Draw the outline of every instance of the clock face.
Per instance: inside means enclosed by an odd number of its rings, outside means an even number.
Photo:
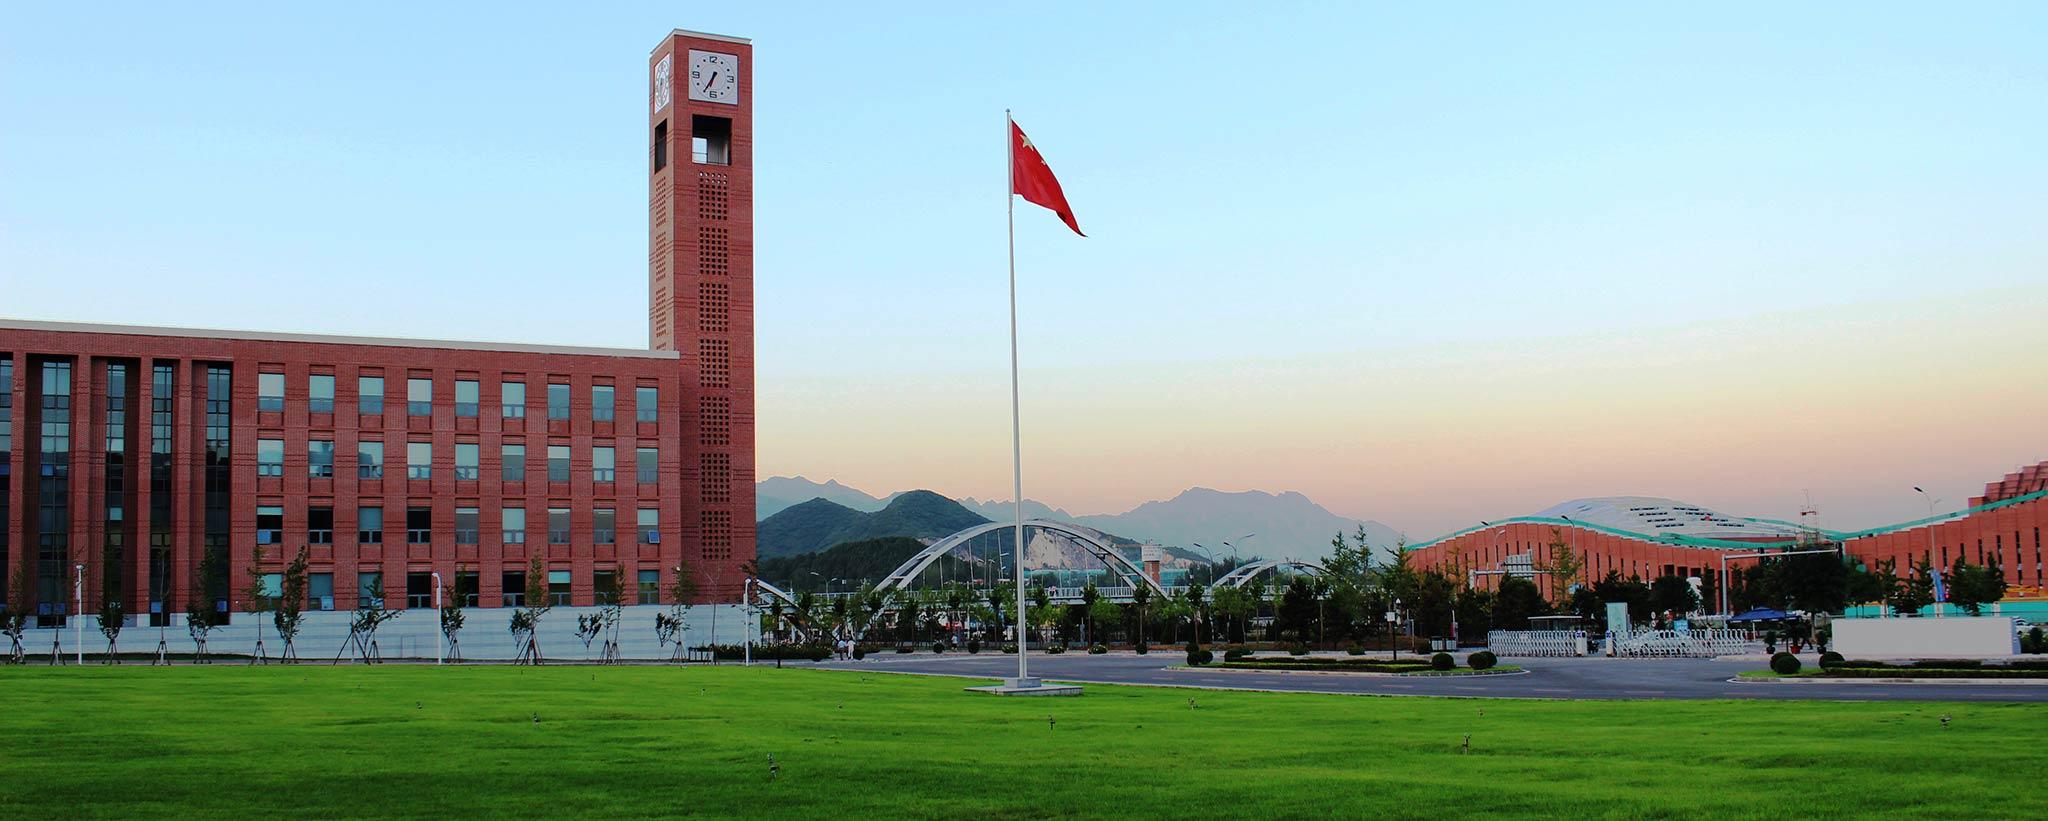
[[[695,50],[689,50],[688,99],[735,105],[740,101],[737,87],[738,73],[738,59],[737,55]]]
[[[673,54],[663,56],[656,67],[654,75],[654,112],[658,113],[668,105],[671,99],[672,72]]]

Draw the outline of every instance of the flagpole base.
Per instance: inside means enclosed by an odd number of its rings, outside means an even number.
[[[1048,696],[1053,697],[1078,696],[1082,694],[1082,688],[1077,685],[1048,684],[1039,679],[1028,677],[1020,678],[1012,677],[1002,679],[1003,684],[964,688],[970,692],[1010,696]]]

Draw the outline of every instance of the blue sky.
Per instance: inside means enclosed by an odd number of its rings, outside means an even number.
[[[2026,3],[1933,7],[1893,4],[1397,8],[1336,4],[605,4],[596,10],[504,5],[40,5],[11,10],[0,41],[0,316],[635,346],[645,345],[644,75],[648,50],[675,26],[756,40],[758,313],[763,472],[829,475],[883,493],[906,481],[979,496],[1007,495],[1001,121],[1009,106],[1059,174],[1089,239],[1074,238],[1047,213],[1018,212],[1027,390],[1091,385],[1074,407],[1038,401],[1039,497],[1077,511],[1114,510],[1191,485],[1301,490],[1339,510],[1425,533],[1557,501],[1512,493],[1429,503],[1424,455],[1356,479],[1395,398],[1443,394],[1442,376],[1498,366],[1480,352],[1670,339],[1643,359],[1713,360],[1720,330],[1847,315],[1869,331],[2007,310],[2048,283],[2044,209],[2048,7]],[[1594,492],[1689,494],[1739,513],[1787,515],[1798,489],[1839,489],[1845,526],[1910,513],[1917,499],[1870,501],[1855,477],[1817,457],[1776,467],[1804,473],[1767,497],[1618,464]],[[1304,367],[1428,362],[1345,396],[1349,423],[1276,432],[1273,409],[1319,389]],[[1955,497],[2048,449],[2037,425],[1965,451],[1932,447],[1920,473]],[[1190,400],[1212,419],[1168,446],[1120,451],[1176,411],[1117,376],[1173,370],[1243,373]],[[878,454],[843,444],[876,436],[876,418],[944,432],[925,452]],[[1995,368],[2038,386],[2045,355],[2022,345],[1959,368]],[[1931,443],[1970,419],[1930,406],[1918,426],[1889,433]],[[1473,460],[1456,433],[1398,443],[1447,464]],[[1112,486],[1083,480],[1089,458],[1156,467]],[[1783,367],[1833,375],[1844,362],[1786,356]],[[1974,408],[2013,400],[1987,386],[1956,401]],[[1925,384],[1925,372],[1873,373],[1871,384]],[[1228,463],[1204,461],[1215,447],[1246,449]]]

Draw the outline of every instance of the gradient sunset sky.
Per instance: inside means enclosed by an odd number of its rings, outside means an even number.
[[[1925,514],[1919,484],[1953,507],[2014,466],[2048,458],[2048,49],[2048,5],[1722,4],[1707,8],[1464,4],[1452,9],[1361,9],[1351,4],[672,4],[285,7],[274,5],[28,5],[0,26],[0,315],[23,318],[643,347],[646,341],[646,53],[676,26],[755,39],[760,474],[831,478],[878,493],[918,487],[984,498],[1010,496],[1001,112],[1010,107],[1063,181],[1088,239],[1028,205],[1018,209],[1027,495],[1078,513],[1114,512],[1191,487],[1301,491],[1340,514],[1378,519],[1420,538],[1584,495],[1661,494],[1744,515],[1794,518],[1809,494],[1827,527],[1865,527]],[[557,286],[546,301],[499,296]]]

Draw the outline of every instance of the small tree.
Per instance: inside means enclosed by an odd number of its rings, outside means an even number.
[[[1970,564],[1958,556],[1947,579],[1948,600],[1972,616],[1981,615],[1982,605],[1996,602],[2003,598],[2008,586],[2000,567],[1995,561],[1981,565]]]
[[[213,605],[220,582],[218,570],[220,559],[216,550],[202,550],[197,572],[201,589],[194,594],[189,594],[186,613],[188,633],[195,643],[195,664],[209,664],[208,641],[212,629],[222,623],[224,617]]]
[[[1146,627],[1147,611],[1152,595],[1149,585],[1142,582],[1133,585],[1132,602],[1136,625],[1136,645],[1142,647],[1146,645]]]
[[[1561,605],[1569,600],[1573,586],[1579,582],[1585,564],[1571,548],[1561,529],[1553,527],[1551,531],[1551,540],[1548,545],[1546,572],[1551,602]]]
[[[1096,630],[1105,630],[1103,626],[1117,624],[1123,620],[1124,607],[1106,598],[1100,598],[1088,608],[1089,617],[1092,624],[1096,625]],[[1108,636],[1102,633],[1091,632],[1089,642],[1095,644],[1108,644]]]
[[[29,574],[17,567],[10,581],[8,598],[4,606],[0,606],[0,632],[4,632],[10,640],[9,664],[25,664],[25,651],[22,642],[30,611],[29,603],[32,593]]]
[[[459,634],[465,623],[466,619],[460,599],[460,591],[450,587],[444,583],[442,590],[442,603],[439,609],[439,627],[446,643],[445,661],[462,661],[459,644]],[[459,565],[457,571],[458,579],[461,572]]]
[[[283,573],[280,586],[280,595],[274,603],[272,619],[282,642],[279,659],[282,663],[297,663],[299,659],[295,646],[295,640],[300,631],[307,587],[309,556],[308,549],[304,545]]]
[[[1934,602],[1932,578],[1933,569],[1930,563],[1924,561],[1912,567],[1909,575],[1896,581],[1889,597],[1889,605],[1898,615],[1912,615]]]
[[[510,621],[509,628],[517,646],[515,664],[528,664],[539,665],[544,663],[538,643],[538,629],[541,619],[552,606],[548,599],[548,587],[545,574],[546,569],[537,551],[530,559],[525,581],[524,600],[525,607],[514,608]]]
[[[382,624],[401,615],[403,611],[385,609],[381,582],[373,582],[359,593],[359,600],[366,599],[374,603],[367,607],[360,606],[356,609],[351,624],[351,632],[336,660],[351,648],[355,648],[358,661],[368,664],[381,663],[381,656],[374,636]]]
[[[263,566],[267,552],[260,542],[253,548],[249,563],[245,570],[246,579],[244,593],[246,613],[256,614],[256,642],[252,652],[251,663],[268,663],[263,636],[263,619],[261,615],[273,608],[270,593],[265,583]]]
[[[1661,612],[1670,611],[1682,616],[1698,608],[1698,599],[1687,580],[1676,575],[1661,575],[1651,583],[1651,604],[1654,611]]]
[[[122,630],[125,617],[120,602],[111,596],[102,596],[102,605],[97,618],[99,630],[107,640],[106,662],[110,664],[119,664],[117,645],[119,635]]]

